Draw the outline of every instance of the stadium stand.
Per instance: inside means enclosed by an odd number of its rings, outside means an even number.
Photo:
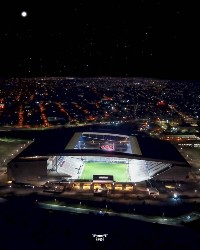
[[[149,179],[148,171],[147,170],[145,160],[136,160],[132,159],[130,160],[129,161],[129,168],[128,166],[129,171],[130,181],[133,182],[139,182],[144,180],[145,179]]]
[[[153,161],[137,160],[129,160],[129,171],[130,181],[135,182],[139,182],[145,179],[147,180],[164,171],[168,169],[173,165],[169,163],[157,162]]]
[[[158,162],[150,161],[146,161],[146,164],[148,172],[150,177],[152,177],[161,172],[162,172],[167,169],[171,167],[173,165],[169,163]]]
[[[58,168],[58,173],[65,174],[66,174],[70,175],[72,179],[77,179],[81,176],[83,169],[83,162],[80,158],[72,157],[65,157],[64,159],[65,161],[63,165],[59,165]]]

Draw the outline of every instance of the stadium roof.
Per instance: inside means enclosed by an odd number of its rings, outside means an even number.
[[[36,140],[16,157],[14,160],[28,158],[34,156],[40,156],[63,155],[89,155],[110,157],[114,157],[151,160],[158,161],[169,162],[184,165],[188,165],[187,161],[184,158],[178,151],[170,142],[148,137],[136,136],[132,136],[120,134],[106,133],[93,132],[93,134],[101,135],[106,134],[110,136],[128,137],[133,147],[132,153],[128,153],[112,151],[108,151],[97,149],[74,149],[73,147],[80,134],[84,134],[84,132],[78,132],[65,129],[60,133],[54,134],[52,133],[45,137]],[[72,140],[77,139],[74,141]]]

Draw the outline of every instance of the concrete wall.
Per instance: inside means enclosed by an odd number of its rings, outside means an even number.
[[[27,182],[33,180],[39,180],[42,178],[47,176],[47,160],[37,160],[35,161],[20,161],[12,162],[8,163],[7,168],[7,176],[8,180],[10,180],[18,182]]]

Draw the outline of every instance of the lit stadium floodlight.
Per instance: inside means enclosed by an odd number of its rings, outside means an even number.
[[[21,14],[22,17],[27,17],[27,12],[26,11],[22,11]]]
[[[177,200],[177,196],[178,197],[176,193],[175,192],[173,196],[175,200],[176,198]]]

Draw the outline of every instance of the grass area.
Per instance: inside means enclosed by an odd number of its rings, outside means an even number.
[[[98,211],[98,213],[100,209],[105,212],[114,212],[116,211],[110,208],[102,207],[102,206],[101,202],[98,202],[94,203],[98,206],[93,206],[85,204],[84,205],[84,201],[81,201],[81,205],[79,200],[77,200],[78,203],[77,204],[71,203],[71,204],[67,202],[55,200],[52,200],[48,201],[41,201],[40,203],[46,204],[49,205],[53,205],[68,207],[78,208],[85,209],[89,209],[95,211],[93,212]]]
[[[67,203],[63,201],[58,201],[57,199],[53,199],[55,200],[45,201],[43,203],[52,205],[65,206],[67,205]]]
[[[85,165],[81,178],[82,179],[93,179],[93,175],[113,175],[115,181],[121,182],[125,182],[128,181],[128,173],[127,168],[128,168],[127,164],[121,163],[115,163],[97,162],[86,162]]]
[[[21,139],[17,138],[19,139],[15,138],[1,137],[0,136],[0,141],[3,142],[14,142],[18,143],[16,142],[21,143],[26,143],[27,141],[28,140]]]

